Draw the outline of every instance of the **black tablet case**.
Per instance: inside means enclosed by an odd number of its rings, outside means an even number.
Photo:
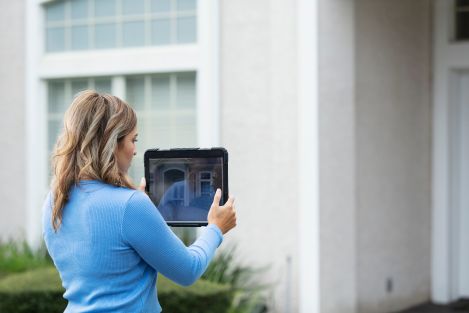
[[[150,192],[150,186],[149,159],[155,159],[186,158],[210,158],[221,157],[223,158],[222,173],[222,196],[220,201],[220,205],[224,204],[227,201],[229,193],[228,186],[228,153],[226,149],[221,147],[214,148],[207,149],[193,148],[178,148],[163,150],[165,149],[149,149],[145,151],[144,158],[145,178],[147,182],[146,189],[146,193]],[[209,223],[205,221],[196,222],[192,221],[185,222],[184,221],[167,221],[167,225],[175,227],[196,227],[205,226]]]

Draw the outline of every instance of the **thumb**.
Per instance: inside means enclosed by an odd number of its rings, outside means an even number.
[[[214,196],[213,204],[211,205],[214,205],[219,206],[221,195],[221,189],[218,188]]]
[[[145,191],[146,183],[145,177],[142,177],[138,189],[142,191]]]

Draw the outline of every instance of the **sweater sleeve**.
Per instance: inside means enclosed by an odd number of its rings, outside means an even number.
[[[191,246],[187,247],[182,242],[172,231],[166,223],[154,204],[146,194],[140,191],[136,191],[130,198],[127,203],[123,216],[122,225],[122,235],[125,241],[151,266],[156,270],[168,278],[181,285],[187,286],[192,284],[203,274],[214,255],[215,251],[224,239],[219,228],[213,224],[208,225],[200,236]]]

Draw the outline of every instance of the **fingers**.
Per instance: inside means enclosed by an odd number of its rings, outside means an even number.
[[[213,223],[219,227],[223,234],[224,234],[234,228],[237,224],[236,209],[234,203],[235,199],[231,194],[229,198],[223,206],[219,205],[222,194],[221,188],[217,190],[214,196],[213,203],[209,211],[208,216],[208,220],[209,224]]]
[[[145,192],[146,182],[145,177],[142,177],[139,185],[138,189],[144,192]]]
[[[228,200],[226,201],[225,206],[228,206],[232,207],[234,204],[235,198],[231,195],[230,195]]]
[[[230,220],[229,225],[230,225],[229,229],[236,227],[237,223],[237,217],[235,205],[233,204],[234,198],[231,197],[232,201],[229,202],[233,205],[229,206],[226,206],[227,208],[231,208],[230,216]],[[228,201],[227,202],[228,204]]]
[[[234,208],[233,206],[232,210],[228,224],[228,231],[236,227],[237,225],[237,220],[236,213]]]
[[[215,194],[213,202],[212,206],[213,205],[214,205],[218,206],[220,202],[221,194],[221,189],[218,188]]]

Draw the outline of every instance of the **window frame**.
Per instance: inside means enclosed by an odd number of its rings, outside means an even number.
[[[117,96],[125,98],[125,76],[141,74],[154,74],[172,72],[196,72],[196,103],[197,143],[199,147],[220,146],[219,99],[219,5],[217,1],[197,0],[197,43],[160,46],[125,47],[125,49],[87,50],[46,53],[45,44],[45,12],[43,5],[56,0],[26,0],[26,84],[25,88],[26,106],[26,147],[27,155],[26,174],[26,211],[28,216],[25,227],[27,240],[32,244],[40,243],[41,223],[41,207],[49,189],[47,185],[48,176],[46,164],[48,159],[47,148],[47,81],[51,79],[68,79],[112,76],[112,92]]]
[[[198,173],[197,188],[196,192],[196,196],[199,197],[203,195],[202,190],[202,182],[208,182],[211,186],[213,183],[213,181],[212,172],[208,171],[202,171]],[[203,173],[204,174],[209,174],[210,176],[210,178],[202,178]]]

